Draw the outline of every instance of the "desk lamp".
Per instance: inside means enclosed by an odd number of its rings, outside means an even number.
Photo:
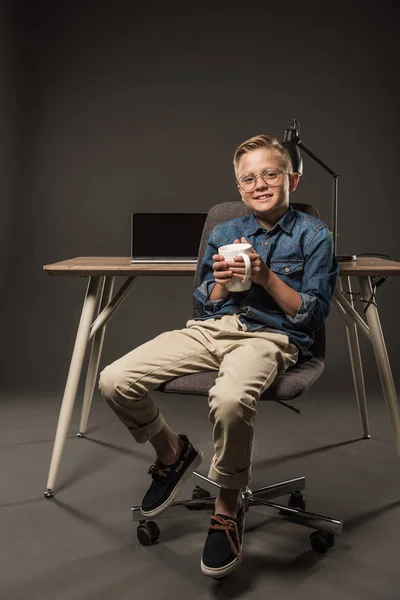
[[[293,168],[293,172],[303,175],[303,163],[299,147],[303,150],[329,173],[333,176],[333,202],[332,231],[334,252],[338,261],[356,261],[356,255],[337,255],[337,245],[338,199],[338,181],[339,175],[331,169],[306,147],[303,144],[299,136],[300,127],[297,120],[293,119],[289,128],[285,130],[284,138],[281,144],[288,152],[290,156]]]

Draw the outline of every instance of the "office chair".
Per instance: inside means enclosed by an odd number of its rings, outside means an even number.
[[[281,519],[314,529],[310,536],[310,542],[313,549],[323,555],[334,545],[335,535],[340,535],[342,531],[342,521],[311,513],[305,511],[306,503],[302,492],[305,488],[305,476],[265,486],[252,491],[248,486],[242,493],[244,510]],[[296,409],[284,403],[303,394],[319,377],[323,371],[326,355],[326,345],[325,326],[315,332],[315,340],[310,349],[313,356],[308,360],[295,365],[282,374],[277,376],[272,385],[260,396],[259,400],[273,400],[289,408]],[[207,488],[217,492],[220,486],[205,476],[195,471],[193,475],[200,485],[196,485],[190,499],[173,502],[167,510],[157,518],[161,518],[181,515],[189,510],[208,510],[211,514],[217,493],[212,496]],[[248,214],[248,208],[240,201],[220,203],[211,208],[206,219],[200,243],[198,262],[194,280],[194,289],[200,284],[200,267],[207,243],[212,230],[217,223]],[[204,372],[180,376],[172,379],[158,387],[156,391],[166,393],[207,396],[218,375],[218,371],[204,371]],[[133,506],[132,511],[133,521],[139,521],[137,536],[140,543],[144,545],[153,545],[160,535],[160,529],[154,521],[145,519],[140,510],[140,506]],[[318,218],[319,214],[316,208],[309,204],[291,203],[292,207]],[[288,505],[284,506],[270,501],[289,493]],[[196,310],[194,301],[194,317],[199,316]]]

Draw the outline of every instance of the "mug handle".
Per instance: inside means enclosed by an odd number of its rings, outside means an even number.
[[[251,275],[251,262],[249,257],[248,254],[247,254],[243,252],[243,253],[238,254],[243,257],[245,265],[245,275],[243,281],[242,279],[242,283],[246,282],[250,279]]]

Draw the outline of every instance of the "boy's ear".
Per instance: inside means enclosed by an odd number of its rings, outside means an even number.
[[[296,189],[299,183],[300,179],[300,175],[298,173],[294,173],[289,176],[289,192],[294,192]]]
[[[241,198],[243,202],[243,197],[241,189],[239,185],[237,183],[236,185],[237,189],[241,197]]]

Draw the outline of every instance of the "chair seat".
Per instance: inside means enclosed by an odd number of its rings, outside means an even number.
[[[278,375],[271,386],[261,395],[260,400],[290,400],[301,395],[316,381],[323,371],[324,367],[324,360],[314,357],[306,361],[298,363],[289,369],[283,375]],[[177,377],[159,386],[155,391],[170,393],[191,394],[208,396],[209,391],[215,383],[219,371],[205,371],[199,373],[189,374]]]

